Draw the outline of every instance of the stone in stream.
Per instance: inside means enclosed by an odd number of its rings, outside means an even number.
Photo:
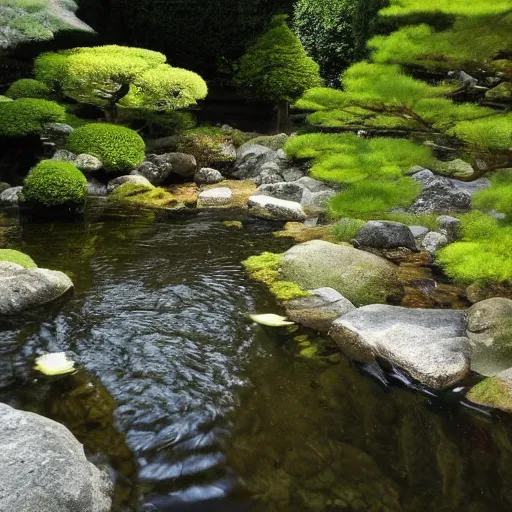
[[[67,275],[62,272],[39,268],[25,268],[14,263],[6,262],[0,262],[0,315],[16,315],[26,310],[35,308],[53,301],[60,297],[73,287],[73,283]]]
[[[467,334],[470,340],[471,354],[471,370],[486,376],[493,376],[504,370],[512,367],[512,300],[504,298],[492,298],[475,304],[467,311]]]
[[[394,249],[403,247],[417,252],[416,241],[413,234],[407,225],[396,222],[374,220],[376,221],[369,221],[360,228],[353,242],[354,246],[362,248],[366,247],[380,249]]]
[[[198,207],[208,207],[225,206],[231,204],[233,197],[233,193],[231,189],[227,187],[220,187],[207,190],[200,193],[198,199]]]
[[[422,248],[428,252],[433,255],[440,249],[448,244],[448,240],[445,235],[437,232],[429,232],[424,238],[422,242]]]
[[[154,187],[148,179],[143,176],[137,175],[124,175],[109,181],[107,187],[108,194],[110,194],[118,187],[127,183],[131,183],[135,185],[145,186],[149,189],[153,189]]]
[[[465,397],[476,404],[501,410],[509,413],[512,412],[512,368],[508,368],[494,376],[486,378],[471,388]]]
[[[465,312],[460,310],[412,309],[396,306],[373,304],[347,314],[334,322],[329,333],[341,350],[350,358],[369,363],[379,357],[384,359],[404,370],[421,383],[435,389],[442,389],[455,385],[467,375],[470,369],[469,342],[465,330]]]
[[[7,189],[0,193],[0,205],[5,206],[17,206],[19,203],[19,194],[22,192],[23,188],[21,185],[16,187],[12,187]]]
[[[328,332],[333,322],[338,318],[347,313],[356,309],[352,303],[335,290],[331,288],[321,288],[310,291],[311,297],[303,297],[287,301],[283,305],[290,320],[321,332]]]
[[[252,195],[248,201],[249,213],[254,216],[271,220],[284,221],[298,221],[298,222],[306,220],[306,214],[298,202],[284,200],[268,196],[258,195]]]
[[[0,511],[9,512],[109,512],[111,508],[112,483],[106,472],[100,470],[87,460],[82,446],[66,427],[49,419],[30,412],[18,411],[4,404],[0,404],[0,495]]]
[[[333,288],[357,306],[375,303],[384,303],[390,301],[398,301],[402,298],[404,291],[397,278],[397,266],[378,256],[346,245],[340,245],[320,240],[314,240],[294,246],[285,253],[281,263],[281,277],[285,280],[295,282],[305,290],[327,287]]]
[[[89,196],[98,196],[103,197],[107,195],[107,186],[103,183],[95,178],[90,178],[87,183],[87,190]]]

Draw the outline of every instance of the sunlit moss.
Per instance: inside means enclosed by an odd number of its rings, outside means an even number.
[[[0,249],[0,261],[2,261],[14,263],[26,268],[36,268],[37,266],[31,257],[19,251],[8,249]]]
[[[281,301],[285,301],[303,297],[308,297],[312,295],[305,291],[299,286],[295,283],[287,281],[275,281],[270,287],[271,292],[277,299]]]
[[[504,384],[498,377],[491,377],[483,380],[471,389],[466,396],[472,401],[484,405],[501,409],[507,411],[512,411],[512,393],[509,387]]]

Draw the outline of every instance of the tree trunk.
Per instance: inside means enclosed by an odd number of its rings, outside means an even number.
[[[289,106],[288,102],[279,102],[277,106],[278,110],[277,121],[277,133],[283,133],[290,134],[292,130],[291,120],[289,114]]]

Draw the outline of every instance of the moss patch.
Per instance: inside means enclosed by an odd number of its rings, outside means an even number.
[[[152,208],[163,208],[178,207],[182,204],[174,195],[164,188],[150,188],[146,186],[130,183],[125,183],[114,190],[109,196],[109,200],[122,202],[143,207]]]
[[[240,221],[224,221],[223,224],[224,226],[229,227],[237,228],[238,229],[242,229],[243,227],[243,223]]]
[[[512,390],[510,385],[508,385],[497,377],[491,377],[485,379],[473,387],[467,394],[467,398],[475,403],[500,409],[508,412],[512,412]]]
[[[271,292],[278,300],[282,301],[286,301],[298,298],[311,296],[310,293],[303,290],[295,283],[288,281],[275,281],[270,287]]]
[[[22,266],[25,268],[37,268],[36,264],[31,257],[19,251],[8,249],[0,249],[0,261],[4,261],[14,263]]]

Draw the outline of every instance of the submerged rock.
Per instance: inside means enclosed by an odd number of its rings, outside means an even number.
[[[258,195],[254,195],[249,198],[248,204],[250,214],[259,217],[271,220],[288,221],[304,221],[306,218],[306,214],[298,202],[284,200],[268,196]]]
[[[231,204],[233,197],[233,193],[231,189],[227,187],[220,187],[207,190],[200,193],[198,199],[198,207],[210,207],[223,206]]]
[[[353,242],[355,247],[366,247],[380,249],[394,249],[403,247],[417,252],[416,241],[412,232],[407,225],[396,222],[375,220],[377,221],[369,221],[360,228]]]
[[[471,354],[471,370],[486,376],[493,376],[506,369],[512,367],[512,300],[504,298],[492,298],[475,304],[467,311],[467,334],[470,340]]]
[[[0,473],[2,477],[0,485],[0,510],[16,512],[110,512],[111,505],[112,484],[106,472],[101,471],[86,459],[83,448],[66,427],[49,419],[30,412],[18,411],[4,404],[0,404]]]
[[[359,250],[347,245],[340,245],[320,240],[313,240],[295,246],[286,252],[281,263],[281,275],[284,280],[295,282],[303,289],[313,289],[325,287],[333,288],[357,306],[375,303],[384,303],[388,301],[399,301],[403,295],[403,289],[397,278],[397,266],[382,258],[373,254]]]
[[[5,206],[17,206],[19,203],[19,194],[22,192],[23,188],[21,185],[16,187],[12,187],[7,189],[0,193],[0,205]]]
[[[469,350],[469,342],[465,332],[464,312],[456,310],[412,309],[395,306],[374,304],[361,308],[342,317],[334,322],[329,333],[342,351],[348,356],[359,361],[370,362],[380,357],[403,369],[420,382],[432,388],[443,389],[454,385],[466,376],[470,369]]]
[[[288,318],[293,321],[305,326],[321,332],[328,332],[333,322],[338,318],[347,313],[356,309],[352,303],[335,290],[331,288],[321,288],[310,291],[311,297],[303,297],[287,301],[282,305],[285,307]]]
[[[39,268],[25,268],[17,264],[6,262],[0,262],[0,315],[14,315],[26,310],[40,306],[56,300],[73,287],[73,283],[67,275],[62,272]]]
[[[90,196],[96,196],[103,197],[107,195],[107,185],[94,178],[91,178],[87,183],[87,188],[89,197]]]

